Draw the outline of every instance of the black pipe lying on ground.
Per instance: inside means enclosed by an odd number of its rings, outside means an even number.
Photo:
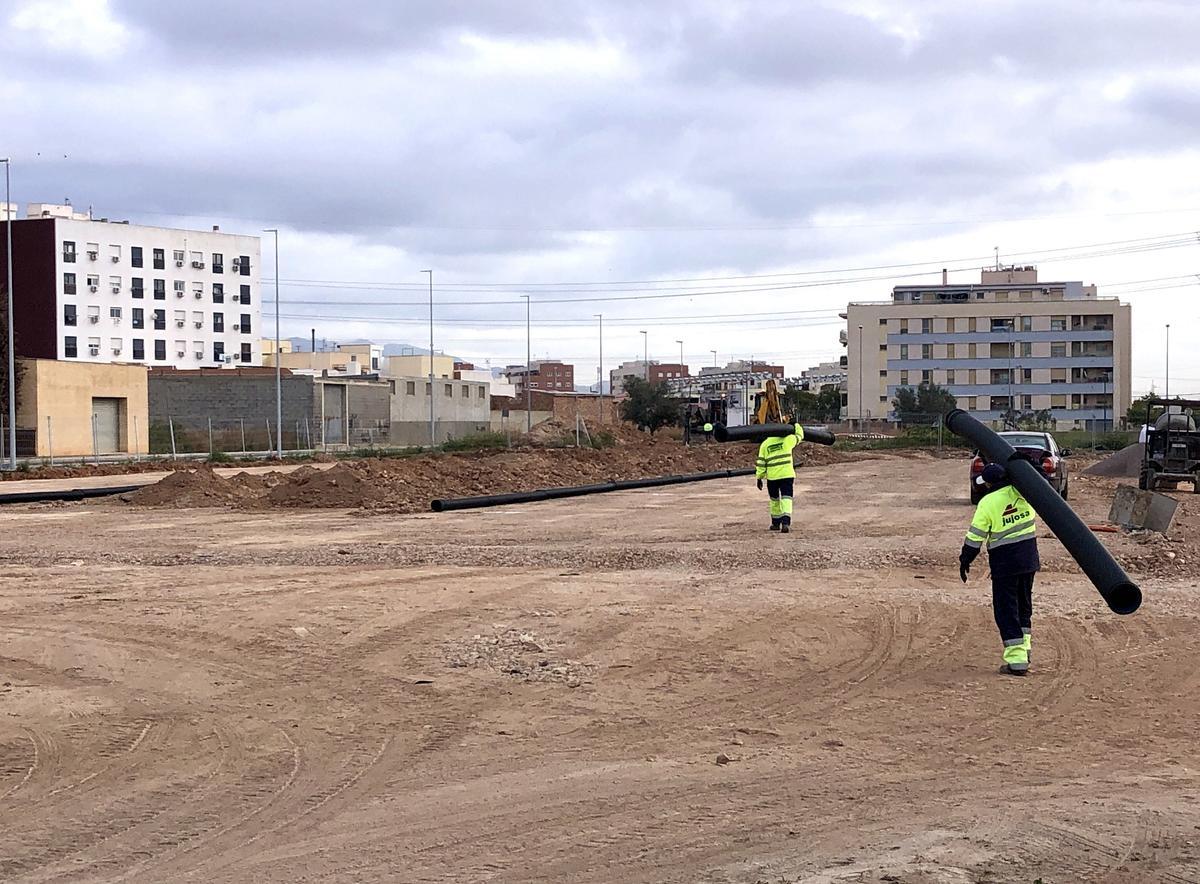
[[[722,424],[716,424],[713,428],[713,436],[719,442],[734,442],[738,441],[761,442],[768,438],[793,435],[795,429],[793,424],[760,424],[729,428]],[[803,427],[803,441],[825,445],[833,445],[836,440],[835,435],[825,427]]]
[[[93,498],[118,495],[132,492],[148,486],[142,485],[122,486],[73,489],[58,491],[43,491],[4,493],[0,493],[0,505],[26,503],[76,501]]]
[[[696,474],[654,477],[643,479],[612,481],[596,484],[543,489],[531,491],[448,499],[436,499],[431,502],[431,509],[435,512],[440,512],[551,500],[595,494],[671,485],[749,475],[755,473],[753,468],[743,468]]]
[[[1002,438],[961,409],[954,409],[946,415],[945,424],[951,431],[973,443],[990,461],[1004,466],[1012,483],[1045,521],[1096,587],[1110,608],[1117,614],[1131,614],[1139,608],[1142,598],[1141,592],[1107,550],[1054,489],[1038,469]]]

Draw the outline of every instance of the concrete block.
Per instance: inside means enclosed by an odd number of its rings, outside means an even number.
[[[1128,528],[1151,530],[1165,534],[1169,530],[1179,503],[1170,496],[1150,491],[1143,491],[1131,485],[1119,485],[1115,493],[1108,520]]]

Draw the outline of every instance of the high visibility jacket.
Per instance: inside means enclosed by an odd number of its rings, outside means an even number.
[[[756,464],[756,478],[774,480],[795,478],[795,471],[791,452],[799,442],[803,440],[803,429],[798,423],[792,435],[768,438],[761,443]]]
[[[1007,576],[1037,572],[1040,564],[1036,542],[1036,515],[1032,507],[1014,486],[1008,485],[988,493],[979,503],[964,543],[964,553],[968,547],[977,551],[986,542],[990,566],[993,576]]]

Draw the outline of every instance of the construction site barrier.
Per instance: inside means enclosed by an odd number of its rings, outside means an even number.
[[[1112,610],[1118,614],[1131,614],[1139,608],[1142,600],[1141,592],[1094,534],[1059,495],[1036,467],[1002,438],[961,409],[954,409],[946,415],[946,425],[951,431],[973,443],[990,461],[1004,466],[1012,483],[1068,550]]]
[[[531,491],[448,499],[436,499],[431,502],[431,510],[439,512],[534,502],[582,496],[586,495],[656,487],[734,477],[754,475],[754,468],[740,468],[696,474],[665,476],[640,479],[615,481],[586,485],[544,489]]]
[[[795,431],[795,424],[760,424],[729,428],[722,424],[716,424],[713,428],[713,436],[719,442],[734,442],[738,441],[761,442],[768,438],[793,435]],[[833,445],[836,441],[836,435],[827,428],[822,426],[807,427],[802,427],[804,436],[802,441],[825,445]]]
[[[85,499],[117,495],[132,492],[146,486],[142,485],[128,485],[122,486],[72,489],[56,491],[42,491],[7,493],[0,493],[0,505],[26,503],[69,501],[79,501]]]

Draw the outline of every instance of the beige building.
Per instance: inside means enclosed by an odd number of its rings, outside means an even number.
[[[851,303],[843,317],[848,323],[841,340],[848,349],[848,380],[844,417],[853,420],[895,419],[892,401],[898,389],[931,382],[950,389],[962,407],[982,421],[999,425],[1007,414],[1029,415],[1049,411],[1055,429],[1105,429],[1121,419],[1131,402],[1131,309],[1116,298],[1098,298],[1096,288],[1077,281],[1040,283],[1034,266],[983,270],[980,284],[950,285],[943,272],[943,285],[895,287],[890,301]]]
[[[423,377],[427,379],[430,372],[430,356],[417,354],[415,355],[387,356],[383,371],[390,378],[410,378]],[[455,369],[455,359],[451,356],[435,355],[433,359],[433,373],[436,378],[453,378]]]
[[[300,373],[309,372],[318,375],[347,375],[354,376],[379,372],[383,363],[382,347],[370,344],[359,344],[339,345],[332,351],[295,351],[288,342],[280,341],[281,354],[280,361],[281,367]],[[274,341],[264,341],[263,364],[267,366],[275,366]]]
[[[33,359],[24,359],[18,399],[17,429],[26,437],[29,453],[37,457],[73,457],[127,453],[132,455],[149,453],[148,368],[139,364],[94,363]]]
[[[432,402],[435,421],[435,440],[438,445],[452,438],[459,438],[489,429],[491,418],[488,384],[445,377],[435,379],[432,390],[427,376],[387,378],[392,385],[390,440],[393,445],[427,445],[430,440],[430,407]]]

